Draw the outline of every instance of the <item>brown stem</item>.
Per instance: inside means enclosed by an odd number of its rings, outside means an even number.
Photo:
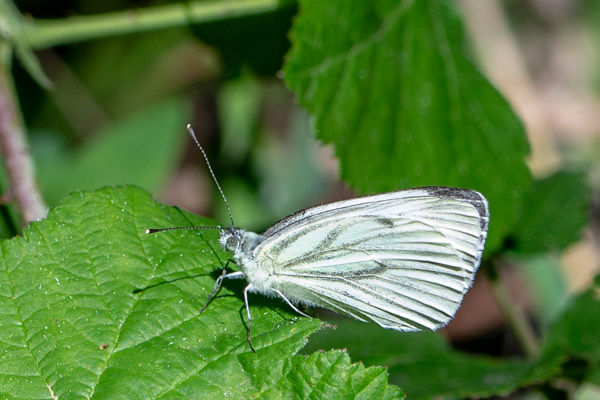
[[[47,207],[44,202],[35,178],[35,172],[25,135],[25,131],[9,69],[3,62],[0,66],[0,148],[2,152],[3,160],[10,185],[10,193],[8,197],[14,199],[22,215],[25,225],[32,221],[44,218],[47,212]]]

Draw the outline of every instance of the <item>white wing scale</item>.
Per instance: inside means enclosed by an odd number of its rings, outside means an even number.
[[[375,195],[309,208],[283,219],[260,236],[253,234],[251,243],[242,243],[233,253],[250,285],[248,290],[271,295],[278,289],[290,302],[321,306],[353,317],[362,321],[373,321],[385,328],[403,331],[419,330],[425,328],[434,330],[446,324],[454,315],[471,284],[480,262],[486,236],[489,216],[487,202],[481,194],[470,190],[439,187],[429,187]]]

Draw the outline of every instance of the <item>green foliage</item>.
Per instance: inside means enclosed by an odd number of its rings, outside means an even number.
[[[550,356],[558,354],[564,356],[563,369],[560,375],[576,382],[589,381],[600,386],[600,337],[598,333],[600,329],[600,276],[597,276],[593,286],[575,298],[572,303],[550,332],[545,345],[544,354]],[[573,365],[578,365],[577,369],[572,368]]]
[[[36,156],[42,190],[48,202],[54,204],[69,193],[76,190],[90,190],[104,186],[122,184],[133,182],[149,190],[155,191],[159,189],[171,172],[169,166],[173,166],[179,156],[179,152],[186,136],[181,133],[188,117],[187,106],[180,101],[171,100],[156,104],[135,114],[125,121],[115,121],[100,131],[94,133],[94,139],[74,149],[54,145],[47,141],[56,141],[56,137],[48,135],[39,139]]]
[[[551,250],[562,250],[579,239],[583,228],[588,221],[587,210],[590,199],[590,194],[586,184],[586,176],[582,173],[559,172],[551,176],[534,182],[532,189],[523,197],[523,207],[512,237],[514,250],[521,254],[532,254],[541,253]]]
[[[346,319],[335,320],[336,330],[322,330],[313,335],[303,351],[309,353],[319,348],[331,348],[342,342],[346,344],[353,359],[360,359],[367,365],[387,365],[390,375],[390,382],[399,385],[410,399],[423,399],[439,397],[460,397],[477,398],[508,394],[523,386],[529,386],[548,379],[558,373],[562,359],[557,355],[534,361],[518,359],[500,360],[489,357],[468,355],[451,349],[440,335],[433,333],[400,333],[381,329],[374,326]]]
[[[300,14],[292,31],[293,47],[285,68],[287,83],[314,117],[318,137],[326,143],[333,143],[340,162],[342,177],[361,192],[377,192],[429,185],[455,186],[476,189],[482,192],[490,202],[491,219],[487,250],[494,251],[514,223],[520,196],[528,187],[530,178],[524,159],[528,152],[528,144],[521,124],[506,102],[475,68],[466,49],[463,29],[452,3],[434,0],[402,1],[379,0],[370,2],[303,2]]]
[[[253,341],[258,353],[251,352],[246,339],[246,327],[242,319],[241,285],[225,286],[203,314],[198,315],[214,283],[214,273],[222,268],[227,257],[218,247],[215,231],[176,231],[150,235],[144,234],[147,227],[211,224],[208,220],[154,202],[146,192],[132,187],[119,187],[71,194],[44,221],[32,223],[23,236],[1,242],[0,296],[0,355],[0,392],[4,398],[90,398],[156,398],[247,398],[252,397],[269,398],[277,393],[289,393],[295,398],[308,398],[319,393],[327,393],[333,398],[402,398],[401,392],[387,385],[387,373],[382,367],[368,368],[350,362],[343,352],[317,353],[308,358],[294,355],[304,344],[307,336],[321,327],[317,320],[297,317],[280,301],[251,300],[253,315]]]

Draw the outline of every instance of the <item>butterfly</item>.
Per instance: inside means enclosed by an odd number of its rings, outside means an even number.
[[[226,278],[244,278],[248,283],[243,292],[248,321],[248,340],[252,351],[251,320],[248,293],[256,293],[282,299],[299,314],[309,316],[298,309],[298,305],[323,307],[365,322],[373,322],[384,328],[400,331],[435,330],[444,326],[453,318],[472,282],[480,263],[488,230],[489,216],[488,202],[481,193],[466,189],[432,186],[361,197],[308,208],[286,217],[261,234],[234,227],[220,228],[220,245],[231,254],[240,271],[220,275],[209,297],[210,301]],[[148,233],[179,228],[149,229]],[[188,130],[206,157],[189,125]],[[215,178],[221,195],[225,198]]]

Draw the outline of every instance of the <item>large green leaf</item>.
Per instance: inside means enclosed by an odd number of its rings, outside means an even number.
[[[13,399],[78,398],[116,399],[191,398],[309,398],[319,393],[328,393],[331,398],[402,398],[402,392],[387,383],[387,371],[381,367],[369,368],[350,363],[348,356],[341,352],[317,354],[307,358],[293,355],[305,344],[306,337],[320,327],[319,320],[297,317],[282,301],[254,296],[250,298],[253,317],[253,342],[258,352],[251,351],[246,340],[246,327],[243,321],[242,281],[226,282],[219,296],[212,301],[203,315],[198,314],[228,256],[219,249],[216,231],[171,231],[146,236],[145,228],[211,224],[208,220],[153,202],[146,191],[132,187],[104,188],[92,193],[73,193],[43,221],[31,223],[22,236],[0,242],[0,397]]]
[[[477,189],[490,200],[491,225],[487,248],[495,250],[513,223],[520,196],[528,186],[530,178],[524,159],[528,152],[528,144],[521,124],[507,103],[474,66],[467,51],[461,21],[451,2],[435,0],[408,1],[384,0],[361,2],[304,0],[300,2],[301,10],[292,30],[293,47],[285,67],[286,82],[314,117],[318,138],[334,145],[341,167],[342,177],[361,192],[378,192],[425,185],[446,185]]]

